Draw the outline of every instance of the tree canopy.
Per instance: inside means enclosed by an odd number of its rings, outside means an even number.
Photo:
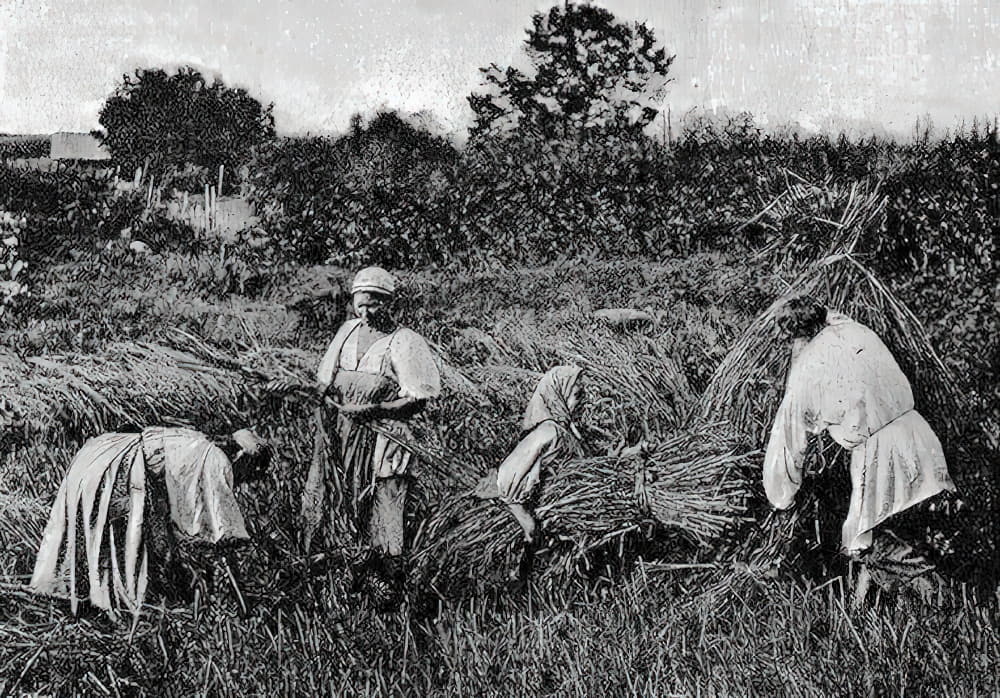
[[[138,69],[133,76],[126,74],[101,109],[99,120],[105,132],[103,140],[117,163],[129,171],[148,160],[156,167],[195,165],[213,168],[224,165],[229,169],[237,168],[248,160],[252,147],[274,137],[273,105],[264,106],[243,89],[227,87],[219,78],[209,81],[197,70],[186,66],[171,74],[161,69]]]
[[[486,92],[471,94],[468,100],[475,114],[471,137],[521,130],[531,130],[547,137],[583,136],[601,131],[638,132],[653,121],[669,80],[668,72],[675,56],[668,56],[644,22],[620,22],[609,10],[589,5],[567,3],[533,15],[532,25],[527,31],[525,49],[533,67],[531,75],[513,67],[502,68],[495,64],[482,69]]]

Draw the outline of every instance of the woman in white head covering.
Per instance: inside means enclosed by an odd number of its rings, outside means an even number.
[[[303,506],[307,547],[324,518],[328,493],[333,495],[335,506],[339,495],[352,513],[358,533],[366,534],[372,548],[383,555],[391,576],[401,582],[404,542],[403,527],[408,471],[414,455],[401,444],[413,440],[408,420],[440,393],[440,375],[432,352],[425,340],[413,330],[395,325],[389,306],[396,289],[395,278],[382,268],[370,267],[357,272],[352,285],[353,307],[356,317],[343,324],[329,346],[316,374],[321,390],[336,407],[340,468],[332,468],[325,458],[315,458],[305,488]]]
[[[556,366],[543,375],[530,399],[522,419],[521,439],[496,471],[492,471],[480,482],[475,494],[482,499],[498,498],[505,503],[522,528],[527,542],[534,542],[536,525],[534,518],[527,507],[546,471],[559,460],[583,455],[583,441],[574,420],[574,415],[584,399],[581,382],[582,369],[574,366]]]
[[[166,593],[174,591],[164,579],[178,571],[174,559],[177,544],[218,544],[249,540],[245,524],[233,492],[234,484],[259,479],[266,471],[271,455],[270,447],[249,430],[239,430],[220,447],[202,433],[186,428],[150,427],[143,430],[104,434],[87,441],[73,460],[57,494],[41,542],[30,586],[40,594],[68,596],[74,614],[81,599],[116,616],[119,610],[139,614],[149,581]]]

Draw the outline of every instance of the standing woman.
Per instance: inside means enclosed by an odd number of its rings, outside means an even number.
[[[332,467],[326,458],[315,458],[305,487],[303,505],[306,548],[323,519],[327,487],[331,485],[334,505],[345,505],[351,514],[358,535],[367,537],[371,552],[380,555],[384,574],[398,584],[403,577],[404,519],[409,470],[415,456],[403,444],[413,441],[409,420],[440,394],[440,375],[428,343],[414,331],[396,325],[389,308],[395,293],[395,278],[382,268],[370,267],[359,271],[352,282],[353,307],[356,317],[342,324],[321,362],[317,374],[320,392],[337,411],[336,428],[339,444],[334,445],[336,464]]]

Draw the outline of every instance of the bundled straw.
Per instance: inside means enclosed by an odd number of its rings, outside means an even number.
[[[555,473],[546,486],[538,515],[545,519],[547,527],[573,535],[606,537],[610,531],[632,530],[643,521],[653,519],[686,535],[700,543],[708,543],[717,539],[737,518],[744,507],[745,494],[737,468],[749,463],[753,455],[739,453],[737,444],[717,432],[718,424],[677,434],[660,443],[646,456],[630,465],[614,456],[604,456],[576,461]]]
[[[244,412],[245,376],[264,375],[248,367],[237,370],[189,352],[157,345],[122,342],[110,345],[101,355],[72,355],[29,358],[20,362],[9,357],[0,363],[0,382],[18,386],[9,396],[10,407],[23,419],[24,431],[50,437],[81,438],[112,429],[120,424],[183,423],[204,415],[236,415]],[[304,352],[277,349],[248,356],[274,371],[304,358]]]
[[[481,592],[487,588],[496,587],[515,563],[523,545],[521,529],[508,511],[497,501],[476,501],[467,495],[444,500],[414,538],[412,560],[416,575],[421,582],[445,597]]]
[[[977,413],[960,394],[958,381],[940,359],[918,319],[882,282],[853,256],[845,254],[827,257],[793,283],[789,294],[810,294],[822,303],[869,327],[882,338],[911,382],[917,407],[940,436],[950,462],[961,467],[968,457],[959,454],[963,443],[979,432],[978,441],[985,444],[989,439],[974,422]],[[738,431],[757,444],[763,445],[782,398],[790,353],[787,341],[780,340],[774,317],[787,297],[781,297],[753,321],[718,368],[700,402],[702,418],[725,419]]]
[[[746,495],[738,469],[748,466],[755,454],[741,453],[737,444],[719,433],[715,426],[673,435],[643,458],[595,457],[566,462],[544,481],[536,514],[547,536],[559,541],[542,581],[568,576],[585,563],[589,554],[615,543],[620,547],[628,536],[656,528],[673,531],[702,544],[712,544],[740,519]],[[442,507],[423,533],[422,548],[416,556],[419,565],[432,568],[432,583],[443,586],[459,583],[459,574],[484,581],[509,568],[521,545],[521,530],[503,506],[494,501],[462,506],[458,500],[452,506]]]
[[[664,352],[653,339],[642,335],[626,336],[609,336],[594,332],[582,332],[570,342],[557,348],[561,363],[574,363],[584,369],[588,384],[596,387],[597,399],[591,401],[587,408],[589,421],[598,423],[605,432],[626,436],[629,440],[650,439],[676,429],[688,422],[694,392],[676,361]]]
[[[920,321],[859,258],[859,251],[884,211],[884,200],[875,188],[863,193],[854,186],[840,223],[829,222],[835,227],[826,254],[800,271],[785,294],[758,316],[747,328],[718,367],[699,403],[701,419],[724,419],[753,444],[763,447],[782,398],[790,355],[790,344],[779,335],[774,316],[789,296],[805,294],[871,328],[883,339],[912,385],[917,408],[940,436],[952,475],[963,497],[968,497],[986,519],[998,513],[996,475],[989,476],[996,455],[989,436],[977,422],[982,412],[961,392],[960,383],[940,359]],[[817,494],[802,491],[795,511],[767,517],[757,528],[748,532],[746,544],[727,552],[734,559],[745,561],[741,572],[726,579],[733,581],[766,569],[788,554],[796,531],[799,535]],[[819,453],[832,459],[828,467],[845,474],[848,453],[839,448],[817,449],[807,461],[808,468]],[[962,557],[997,559],[997,545],[985,543]],[[966,521],[965,526],[982,530],[981,522]]]

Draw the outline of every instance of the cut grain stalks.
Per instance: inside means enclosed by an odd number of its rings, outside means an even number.
[[[592,554],[617,547],[619,558],[629,537],[646,537],[656,530],[672,532],[703,546],[711,546],[741,521],[746,495],[739,470],[746,467],[755,454],[741,453],[738,446],[708,427],[670,437],[641,458],[606,456],[578,459],[563,464],[542,483],[536,515],[547,540],[553,543],[549,562],[538,578],[546,586],[577,575]],[[521,532],[507,508],[495,501],[466,503],[456,500],[452,506],[442,507],[427,527],[414,560],[436,588],[461,587],[461,579],[495,579],[509,571],[521,548]]]
[[[860,261],[860,252],[884,215],[885,201],[877,187],[851,187],[840,221],[816,221],[833,229],[826,252],[817,261],[803,266],[792,253],[793,241],[773,257],[780,266],[800,270],[783,295],[751,322],[715,371],[698,405],[700,419],[724,419],[753,446],[764,447],[783,394],[790,355],[790,344],[779,335],[774,316],[790,296],[809,294],[830,308],[868,326],[883,339],[910,380],[917,408],[940,436],[956,483],[973,497],[986,515],[997,511],[996,483],[985,483],[991,462],[997,460],[984,429],[975,423],[977,411],[962,394],[959,382],[939,357],[917,317]],[[731,579],[744,579],[788,556],[793,530],[810,520],[808,496],[801,492],[797,508],[782,517],[768,516],[747,534],[745,545],[723,552],[728,559],[742,563],[741,571]],[[843,471],[848,456],[838,448],[814,449],[806,468],[814,468],[818,454],[832,462],[827,466]],[[723,581],[720,590],[733,586]]]

